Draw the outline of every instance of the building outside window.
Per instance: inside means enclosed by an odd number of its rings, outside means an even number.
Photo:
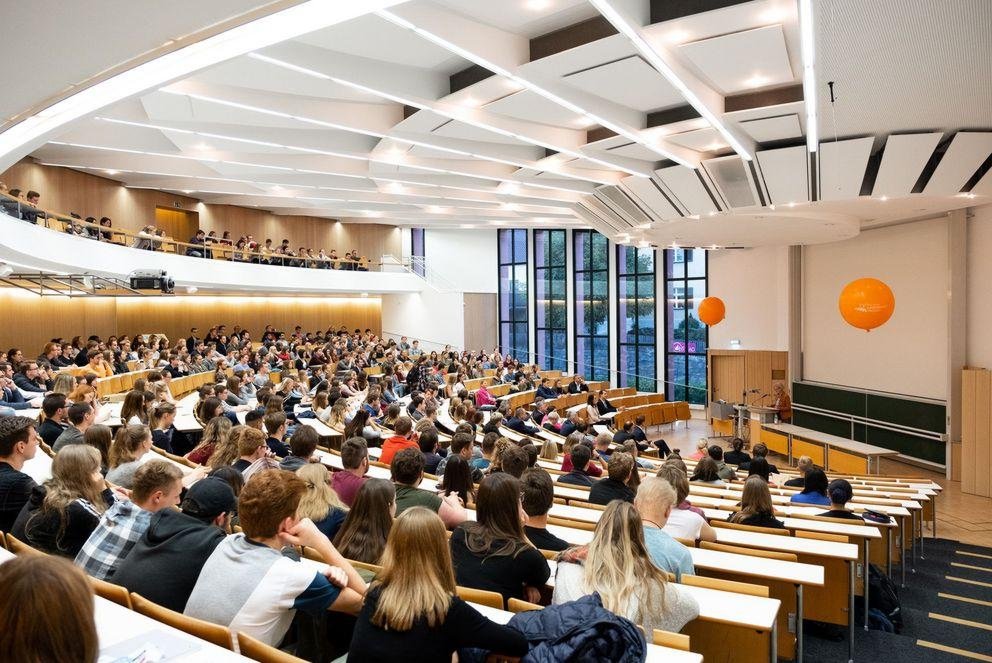
[[[692,404],[706,404],[706,353],[708,345],[708,327],[698,319],[698,305],[707,294],[707,255],[704,249],[671,249],[665,250],[666,320],[665,350],[666,366],[666,392],[668,400],[676,401],[685,400]]]
[[[575,310],[575,372],[590,380],[609,380],[609,330],[610,324],[609,287],[609,243],[606,237],[593,230],[576,230],[573,234]]]
[[[639,391],[657,392],[656,335],[657,319],[655,289],[655,249],[617,245],[617,277],[618,309],[617,329],[618,337],[618,387],[632,386]]]
[[[498,265],[499,288],[498,295],[499,317],[499,344],[501,353],[525,362],[529,361],[528,310],[528,282],[527,231],[523,229],[499,229],[498,234]]]
[[[534,230],[534,262],[535,320],[536,342],[535,361],[546,370],[567,370],[567,329],[566,272],[566,234],[564,230]]]

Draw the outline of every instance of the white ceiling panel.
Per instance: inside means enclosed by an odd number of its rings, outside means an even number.
[[[930,195],[942,195],[958,193],[965,184],[975,173],[992,152],[992,132],[959,132],[953,138],[944,155],[922,193]]]
[[[741,127],[751,135],[759,144],[799,137],[803,136],[798,114],[789,114],[778,116],[744,121],[740,122]]]
[[[531,38],[542,35],[597,16],[597,10],[585,0],[487,0],[483,2],[476,0],[434,0],[434,4],[447,8],[494,27]]]
[[[344,23],[299,37],[296,41],[331,50],[399,65],[443,71],[449,75],[472,64],[411,31],[373,15],[366,15]]]
[[[725,94],[792,83],[795,79],[781,25],[773,25],[746,31],[733,33],[681,45],[678,50],[697,70],[719,90]]]
[[[529,90],[525,90],[517,93],[505,96],[484,106],[485,110],[516,118],[549,125],[574,129],[580,126],[579,122],[585,118],[566,109],[560,105]]]
[[[653,68],[637,55],[627,58],[587,69],[565,76],[564,80],[582,90],[614,102],[632,107],[642,112],[647,112],[685,104],[684,97]]]
[[[756,155],[761,174],[770,199],[770,204],[785,205],[791,202],[807,202],[809,198],[808,153],[805,145],[779,149],[758,151]]]
[[[708,192],[701,182],[696,171],[680,166],[673,166],[655,171],[658,176],[665,184],[682,205],[688,210],[690,215],[700,215],[718,211],[718,210]]]
[[[470,140],[498,143],[514,143],[514,139],[471,125],[461,122],[452,120],[445,123],[434,129],[431,133],[441,136]]]
[[[874,197],[884,196],[893,197],[909,195],[922,172],[942,137],[942,131],[932,133],[893,135],[887,138],[872,193]]]
[[[727,145],[720,134],[714,128],[708,127],[706,128],[667,136],[667,140],[678,145],[701,151],[712,151],[725,148]]]
[[[672,205],[651,178],[627,178],[620,187],[625,189],[646,208],[663,220],[668,220],[682,217],[681,213]]]
[[[605,150],[609,153],[631,158],[654,162],[659,160],[659,155],[651,150],[638,143],[629,143],[614,147],[610,147]],[[626,139],[619,136],[620,140],[625,141]]]
[[[859,196],[874,141],[872,137],[844,141],[820,143],[818,167],[820,187],[819,200],[840,200]]]
[[[976,184],[971,191],[972,194],[979,195],[983,195],[987,196],[992,195],[992,170],[989,170]]]

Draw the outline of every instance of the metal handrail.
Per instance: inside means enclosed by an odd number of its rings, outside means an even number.
[[[161,251],[163,246],[170,246],[174,255],[212,260],[221,260],[216,254],[229,255],[228,261],[267,265],[290,266],[285,263],[301,260],[309,264],[327,264],[327,267],[311,267],[319,269],[341,269],[340,265],[353,265],[353,269],[359,271],[378,265],[367,259],[362,260],[291,256],[236,248],[233,244],[222,243],[218,240],[207,244],[194,244],[159,235],[152,236],[121,229],[106,227],[32,205],[4,193],[0,193],[0,203],[8,201],[7,205],[0,206],[0,212],[6,212],[10,202],[16,203],[17,218],[7,213],[15,220],[32,223],[19,218],[23,211],[37,212],[39,220],[44,220],[43,227],[58,232],[63,230],[53,227],[52,220],[88,231],[86,235],[79,235],[86,239],[106,242],[127,248]],[[139,240],[150,244],[152,248],[134,247]],[[187,255],[188,248],[198,252],[200,256]],[[106,239],[104,233],[111,233],[111,239]],[[240,255],[243,259],[235,260],[234,255]]]

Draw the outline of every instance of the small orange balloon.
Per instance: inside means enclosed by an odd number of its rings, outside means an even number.
[[[849,283],[844,287],[840,295],[838,303],[840,312],[845,321],[854,327],[868,331],[878,327],[887,322],[894,312],[895,304],[894,294],[887,284],[877,279],[871,278],[860,278]]]
[[[725,316],[725,304],[719,297],[706,297],[700,302],[698,310],[698,318],[709,327],[717,324],[723,320]]]

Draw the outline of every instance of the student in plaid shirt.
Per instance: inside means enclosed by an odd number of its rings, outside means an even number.
[[[103,514],[99,524],[87,540],[75,559],[75,564],[81,567],[89,575],[102,580],[110,580],[119,562],[124,559],[148,527],[153,513],[165,508],[177,506],[183,486],[183,473],[179,467],[163,460],[152,460],[139,467],[135,474],[130,500],[119,500]]]

